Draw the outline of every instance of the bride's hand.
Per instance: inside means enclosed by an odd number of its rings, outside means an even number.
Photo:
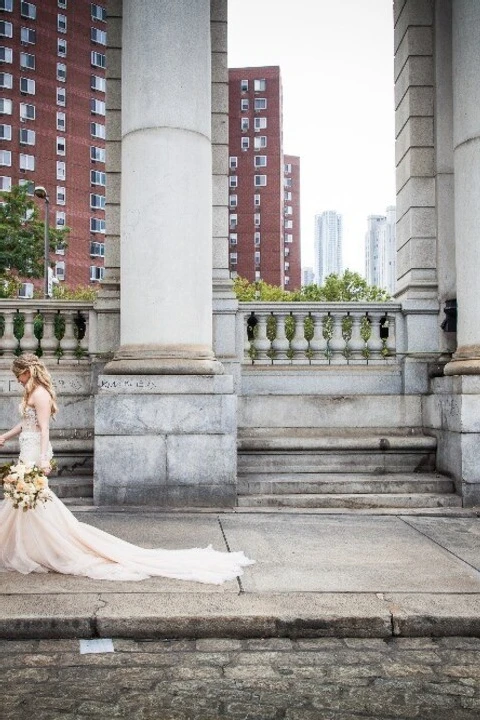
[[[41,466],[40,469],[42,472],[44,474],[48,476],[51,472],[52,469],[50,463],[49,463]]]
[[[5,445],[6,440],[4,436],[2,435],[0,435],[0,447],[3,447],[4,443]]]

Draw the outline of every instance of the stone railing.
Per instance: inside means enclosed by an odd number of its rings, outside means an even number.
[[[8,360],[21,352],[36,352],[46,359],[55,358],[61,362],[76,362],[90,357],[92,353],[92,345],[91,338],[95,342],[91,327],[95,322],[95,314],[92,302],[47,300],[0,300],[0,351],[2,359]]]
[[[398,356],[404,353],[404,324],[400,304],[390,303],[299,303],[242,302],[239,306],[240,311],[238,315],[239,333],[243,339],[243,363],[266,365],[390,364],[398,361]]]

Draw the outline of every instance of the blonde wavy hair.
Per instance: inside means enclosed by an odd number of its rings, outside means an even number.
[[[28,369],[30,373],[30,377],[24,387],[24,393],[21,405],[21,412],[24,413],[30,397],[32,393],[38,385],[43,386],[51,396],[51,416],[54,417],[58,409],[56,401],[56,395],[50,373],[44,364],[35,354],[29,353],[25,353],[15,358],[12,364],[12,371],[17,378]]]

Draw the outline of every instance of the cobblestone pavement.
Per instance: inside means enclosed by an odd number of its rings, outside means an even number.
[[[237,640],[226,639],[147,641],[114,639],[115,653],[79,655],[79,642],[74,640],[0,641],[1,682],[0,715],[3,720],[70,720],[74,718],[126,718],[133,720],[344,720],[363,718],[381,720],[417,718],[421,720],[477,720],[480,716],[480,638],[413,638],[387,641],[377,639]]]

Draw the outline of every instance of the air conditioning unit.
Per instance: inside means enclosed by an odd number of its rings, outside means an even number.
[[[29,299],[33,299],[34,287],[33,283],[22,283],[19,288],[18,295],[20,298]]]

